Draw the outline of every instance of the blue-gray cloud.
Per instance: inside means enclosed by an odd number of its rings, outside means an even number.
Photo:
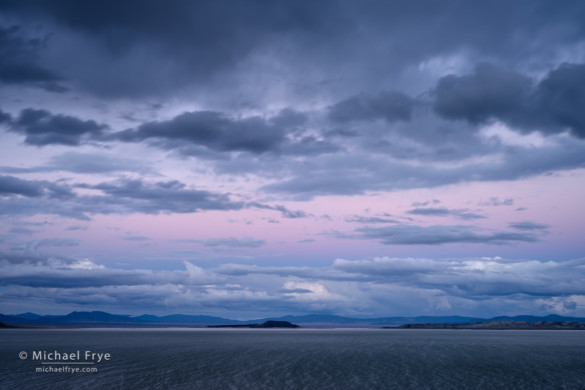
[[[15,174],[29,173],[52,172],[60,171],[81,174],[109,174],[117,172],[135,172],[143,174],[154,173],[154,169],[150,168],[150,163],[136,159],[121,157],[116,154],[110,153],[82,152],[67,152],[51,157],[47,163],[40,165],[26,168],[20,167],[4,166],[0,167],[0,171]]]
[[[49,198],[55,198],[68,199],[74,196],[71,190],[68,186],[54,183],[48,181],[34,180],[26,180],[11,176],[0,175],[0,196],[13,196],[17,195],[25,197],[38,197],[45,196]]]
[[[107,127],[106,125],[99,124],[92,120],[82,120],[73,116],[58,114],[53,114],[46,110],[28,108],[21,111],[19,116],[13,120],[10,125],[10,129],[15,132],[25,135],[25,143],[36,146],[43,146],[57,144],[71,146],[77,146],[87,140],[98,138]]]
[[[145,241],[149,241],[150,239],[149,237],[132,235],[127,235],[125,236],[121,236],[120,239],[128,241],[141,241],[141,242]]]
[[[401,223],[396,219],[390,218],[389,219],[390,215],[382,216],[365,216],[355,215],[344,220],[347,222],[352,222],[365,224],[378,223]]]
[[[482,219],[487,217],[476,213],[469,212],[467,209],[449,209],[442,207],[440,208],[417,208],[409,210],[408,214],[428,216],[453,217],[464,220]]]
[[[221,247],[244,248],[257,248],[263,246],[266,242],[263,240],[258,240],[247,237],[239,238],[231,237],[226,238],[210,238],[201,242],[203,245],[213,247]]]
[[[499,199],[498,197],[492,197],[488,200],[479,202],[478,205],[483,206],[510,206],[514,205],[514,199],[512,198]]]
[[[0,176],[0,193],[4,198],[0,205],[0,215],[23,215],[54,214],[81,220],[90,220],[90,215],[101,214],[121,214],[140,213],[149,214],[172,213],[191,213],[206,210],[238,210],[245,207],[245,203],[231,200],[228,194],[216,193],[202,190],[190,189],[185,184],[175,180],[150,183],[139,179],[134,180],[122,179],[115,181],[96,184],[76,184],[75,186],[59,185],[44,181],[27,181],[9,176]],[[75,192],[76,189],[89,189],[101,191],[101,195],[81,195]]]
[[[561,132],[569,129],[576,137],[585,138],[585,115],[582,108],[585,103],[585,64],[564,63],[547,74],[537,85],[530,78],[519,73],[491,64],[479,64],[472,75],[461,76],[449,75],[440,79],[434,92],[436,96],[435,109],[439,115],[452,119],[464,119],[474,123],[486,122],[491,119],[499,119],[527,132],[538,130],[546,132]]]
[[[519,242],[538,242],[540,238],[532,234],[501,231],[486,233],[477,233],[475,227],[460,225],[435,225],[429,226],[407,225],[400,225],[398,226],[374,227],[367,226],[355,229],[355,233],[345,236],[349,238],[370,239],[377,240],[386,245],[439,245],[457,243],[468,243],[483,244],[504,245]]]
[[[328,118],[335,123],[343,123],[357,121],[369,121],[379,119],[383,119],[390,123],[401,120],[406,121],[411,118],[412,107],[414,103],[412,99],[403,93],[397,92],[388,92],[373,96],[360,96],[352,97],[337,103],[329,108]]]
[[[523,221],[521,222],[514,222],[509,224],[509,227],[515,229],[519,230],[530,231],[547,230],[551,226],[547,224],[540,224],[528,221]]]

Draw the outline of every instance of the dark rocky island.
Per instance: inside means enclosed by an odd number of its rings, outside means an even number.
[[[242,324],[220,325],[209,325],[206,327],[213,328],[299,328],[299,325],[293,324],[287,321],[281,321],[269,320],[261,324]]]
[[[408,324],[402,325],[393,329],[477,329],[500,330],[585,330],[585,323],[564,321],[541,321],[537,322],[511,321],[489,321],[485,322],[471,323],[464,324],[442,323],[412,324]]]

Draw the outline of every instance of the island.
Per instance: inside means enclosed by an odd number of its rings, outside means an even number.
[[[282,321],[268,320],[261,324],[241,324],[219,325],[208,325],[207,328],[300,328],[300,325],[293,324],[287,321]]]

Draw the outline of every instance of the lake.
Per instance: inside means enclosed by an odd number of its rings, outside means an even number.
[[[341,389],[585,389],[585,331],[508,330],[504,331],[476,330],[331,329],[52,329],[2,329],[0,333],[0,388],[9,389]]]

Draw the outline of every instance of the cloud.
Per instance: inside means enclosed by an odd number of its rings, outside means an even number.
[[[377,240],[386,245],[438,245],[454,243],[472,243],[502,245],[517,242],[536,242],[540,240],[534,235],[511,232],[497,232],[485,234],[475,233],[473,226],[455,225],[450,226],[444,225],[423,226],[411,225],[399,225],[401,226],[373,227],[363,227],[355,229],[355,234],[347,236],[350,238],[369,239]]]
[[[30,241],[19,244],[15,249],[27,251],[36,251],[42,247],[72,247],[80,245],[81,241],[76,239],[52,238],[43,239]]]
[[[257,248],[263,246],[266,242],[263,240],[257,240],[247,237],[238,238],[232,237],[227,238],[210,238],[204,241],[200,241],[206,246],[215,247],[222,246],[236,248]]]
[[[248,245],[250,256],[276,255],[291,262],[295,254],[273,252],[309,236],[318,241],[298,249],[305,252],[340,251],[335,245],[324,249],[315,233],[316,223],[356,223],[337,239],[361,239],[374,244],[431,246],[436,256],[471,247],[509,252],[507,247],[548,239],[535,247],[551,249],[560,239],[546,223],[530,222],[545,200],[555,203],[555,187],[548,188],[545,197],[533,198],[520,219],[508,217],[501,228],[443,224],[417,227],[412,219],[450,218],[456,221],[483,222],[474,206],[508,206],[525,199],[521,191],[580,176],[585,165],[584,68],[585,4],[569,0],[560,5],[544,0],[472,2],[430,0],[295,2],[172,1],[166,3],[134,0],[91,3],[28,0],[0,2],[0,121],[3,157],[0,179],[0,213],[4,222],[0,239],[5,248],[47,248],[23,235],[22,243],[11,241],[28,231],[15,229],[17,218],[48,219],[54,224],[42,229],[43,237],[89,237],[82,247],[58,247],[59,252],[87,253],[102,223],[132,214],[196,213],[210,210],[238,212],[225,218],[272,228],[306,229],[274,248],[256,236],[247,241],[233,231],[211,234],[209,252],[237,252]],[[185,265],[185,269],[170,271],[92,269],[94,262],[58,260],[31,264],[0,297],[7,302],[51,301],[57,305],[109,305],[121,307],[182,307],[191,310],[224,310],[247,305],[254,310],[298,311],[329,310],[381,313],[391,304],[394,310],[440,311],[449,308],[496,308],[541,310],[521,302],[549,288],[532,270],[549,271],[565,284],[567,270],[544,262],[476,260],[490,269],[463,271],[479,265],[466,261],[391,260],[334,267],[291,267],[242,265]],[[373,199],[372,210],[393,191],[405,191],[392,216],[373,211],[359,215],[356,194]],[[553,291],[554,297],[539,296],[541,306],[563,309],[575,307],[577,299]],[[143,232],[125,227],[114,238],[145,237]],[[88,232],[71,231],[69,217],[87,223]],[[338,197],[295,206],[288,201],[307,201],[320,196]],[[579,249],[571,244],[555,255],[562,257]],[[305,299],[320,290],[331,299]],[[490,294],[482,304],[474,297],[483,290]],[[210,235],[194,236],[202,248]],[[569,280],[568,294],[581,294]],[[499,282],[505,295],[492,297]],[[254,262],[253,257],[236,257],[232,261]],[[497,209],[499,217],[518,206]],[[568,230],[566,217],[555,229]],[[367,268],[379,268],[381,275],[368,274]],[[461,199],[472,192],[485,198]],[[502,193],[503,182],[516,182]],[[109,261],[126,256],[118,251]],[[443,203],[430,200],[438,193]]]
[[[115,134],[114,137],[122,141],[133,142],[155,139],[153,144],[165,148],[177,148],[184,142],[195,145],[199,145],[215,151],[247,151],[253,153],[262,153],[272,150],[280,145],[284,140],[285,133],[279,128],[274,127],[259,117],[255,117],[238,120],[231,119],[218,112],[201,111],[184,113],[168,121],[145,123],[135,130],[128,130]]]
[[[325,4],[307,1],[234,4],[227,1],[209,2],[199,1],[164,4],[129,1],[123,9],[114,0],[102,1],[99,7],[49,1],[3,2],[0,9],[26,26],[48,25],[54,33],[42,59],[66,73],[71,83],[96,95],[111,97],[137,97],[159,95],[192,86],[211,94],[237,92],[240,85],[255,97],[264,94],[270,101],[274,89],[284,88],[302,97],[322,91],[338,97],[340,80],[345,84],[344,96],[351,96],[346,90],[372,91],[388,85],[405,84],[419,85],[418,74],[405,82],[396,80],[415,68],[463,55],[513,62],[519,58],[548,60],[558,55],[559,49],[570,48],[581,40],[583,8],[578,1],[567,2],[560,8],[547,1],[521,1],[513,5],[500,1],[477,5],[448,1],[440,7],[427,0],[419,0],[415,6],[404,0],[389,2],[374,0],[366,4],[337,1]],[[525,13],[528,6],[531,10],[530,16]],[[252,99],[238,98],[246,103]],[[278,78],[285,75],[284,83]]]
[[[89,205],[88,212],[105,214],[116,213],[141,212],[147,214],[155,214],[167,212],[176,213],[189,213],[204,210],[237,210],[244,207],[244,203],[231,201],[228,195],[187,188],[185,184],[175,180],[150,183],[138,179],[134,180],[120,180],[112,182],[105,182],[95,185],[79,185],[80,188],[85,188],[99,190],[103,192],[105,196],[88,196],[79,198]]]
[[[357,261],[337,260],[332,267],[350,273],[367,275],[373,280],[403,283],[414,285],[439,288],[450,294],[461,294],[469,297],[476,296],[497,296],[519,294],[547,296],[559,293],[564,289],[558,285],[565,283],[569,294],[583,294],[583,289],[577,286],[577,280],[569,281],[571,272],[583,265],[583,259],[560,263],[548,261],[524,260],[509,260],[497,258],[436,260],[424,259],[375,258]],[[453,286],[448,285],[453,282]],[[550,286],[545,285],[550,282]]]
[[[483,206],[510,206],[514,205],[514,199],[512,198],[506,198],[502,200],[501,200],[497,197],[492,197],[488,200],[479,202],[478,205]]]
[[[430,201],[418,202],[413,202],[411,205],[414,207],[422,207],[427,206],[430,204],[436,205],[441,203],[442,202],[436,199],[434,199]]]
[[[120,239],[128,241],[148,241],[151,239],[149,238],[144,236],[128,235],[126,236],[121,236]]]
[[[315,239],[302,239],[304,240],[299,240],[298,243],[304,243],[302,244],[308,243],[312,243],[316,241]]]
[[[8,195],[20,195],[30,197],[37,197],[43,195],[43,188],[42,183],[32,181],[28,181],[20,179],[16,177],[10,176],[0,176],[0,194],[5,196]]]
[[[366,224],[377,223],[400,223],[398,220],[385,217],[376,217],[378,216],[369,217],[356,215],[354,216],[349,218],[345,218],[345,222],[350,222]]]
[[[397,92],[387,92],[374,96],[356,96],[339,102],[329,108],[328,115],[329,119],[335,123],[345,123],[355,121],[369,121],[379,119],[383,119],[390,123],[401,120],[408,121],[411,117],[411,111],[414,103],[412,99],[403,93]]]
[[[585,90],[582,86],[585,82],[585,64],[564,63],[547,74],[539,83],[535,84],[528,77],[492,64],[483,63],[477,66],[473,74],[462,76],[449,75],[440,79],[434,92],[436,97],[434,105],[436,112],[443,117],[451,119],[464,119],[473,123],[482,123],[495,118],[527,132],[538,130],[549,133],[556,133],[569,129],[573,135],[579,138],[585,138],[585,116],[581,108],[585,102]]]
[[[417,159],[397,159],[390,155],[382,153],[369,153],[365,150],[356,149],[350,154],[324,155],[302,163],[290,162],[286,165],[287,176],[261,187],[261,190],[270,193],[289,194],[296,199],[305,200],[318,196],[331,195],[350,195],[363,194],[369,191],[392,191],[417,188],[431,188],[451,184],[467,182],[487,182],[519,179],[557,171],[578,168],[585,164],[585,145],[582,141],[560,136],[552,136],[545,145],[538,147],[508,147],[497,144],[489,151],[476,154],[471,160],[454,161],[448,164],[437,164],[435,160],[421,161]]]
[[[25,180],[12,176],[8,176],[0,175],[0,196],[10,196],[19,195],[25,197],[32,197],[34,198],[44,196],[56,199],[58,198],[65,199],[73,197],[73,194],[70,188],[65,185],[56,184],[47,181],[31,180]]]
[[[0,25],[0,83],[11,85],[19,84],[35,86],[53,92],[65,92],[67,89],[59,83],[62,79],[55,72],[44,67],[39,60],[39,54],[46,45],[49,38],[48,36],[27,36],[22,30],[20,26],[14,25],[6,28]]]
[[[216,193],[202,190],[190,189],[184,184],[176,180],[153,182],[149,182],[138,179],[120,179],[116,181],[93,184],[76,184],[72,187],[41,181],[26,181],[8,176],[0,176],[0,194],[5,194],[5,199],[0,205],[0,215],[24,215],[53,214],[81,220],[90,220],[89,215],[102,214],[121,214],[140,213],[149,214],[172,213],[192,213],[204,210],[238,210],[245,207],[245,203],[230,200],[229,194]],[[100,195],[83,195],[76,193],[73,189],[97,190]]]
[[[78,146],[82,143],[88,140],[99,137],[107,126],[99,124],[92,120],[82,120],[72,116],[59,114],[55,115],[46,110],[41,110],[28,108],[21,111],[19,116],[11,123],[10,129],[15,132],[26,135],[25,143],[36,146],[43,146],[57,144],[71,146]]]
[[[0,111],[0,125],[4,124],[5,123],[10,123],[12,119],[12,116],[8,113],[6,113],[1,110]]]
[[[25,168],[5,166],[0,167],[1,171],[14,174],[23,173],[51,172],[60,171],[82,174],[95,174],[121,172],[136,172],[144,174],[154,173],[153,169],[149,166],[149,162],[130,158],[121,157],[117,154],[109,153],[81,152],[66,152],[58,155],[52,156],[48,162],[42,165]]]
[[[451,119],[465,119],[473,123],[484,122],[493,117],[503,117],[510,118],[524,110],[523,105],[526,104],[531,94],[531,80],[527,77],[489,63],[478,64],[473,74],[464,76],[449,75],[440,79],[434,92],[435,96],[434,108],[439,115]]]
[[[14,227],[10,229],[10,233],[17,234],[24,234],[29,235],[40,232],[38,230],[34,230],[22,227]]]
[[[149,162],[147,161],[130,158],[122,157],[116,154],[107,153],[75,152],[67,152],[52,157],[48,163],[36,169],[43,171],[65,171],[75,173],[86,174],[124,172],[136,172],[144,174],[153,172],[149,166]]]
[[[87,230],[88,228],[88,226],[74,225],[68,227],[64,230],[69,231],[80,231]]]
[[[130,142],[146,142],[149,146],[173,151],[184,156],[195,156],[200,158],[225,159],[223,155],[235,152],[245,152],[258,156],[266,154],[277,155],[305,155],[309,156],[335,152],[340,149],[330,142],[305,134],[302,125],[306,122],[305,114],[285,109],[267,119],[263,117],[253,116],[242,118],[234,118],[222,112],[210,111],[199,111],[185,112],[169,120],[143,123],[135,129],[129,129],[108,135],[104,140]]]
[[[543,224],[539,224],[532,222],[528,221],[524,221],[522,222],[517,222],[511,223],[510,222],[509,227],[515,229],[529,231],[542,230],[546,230],[551,227],[549,226],[551,225]]]
[[[444,217],[451,216],[460,219],[465,220],[482,219],[487,217],[474,213],[468,212],[467,209],[449,209],[442,207],[440,208],[417,208],[409,210],[408,214],[427,216],[437,216]]]
[[[3,3],[0,9],[29,25],[48,24],[60,34],[54,34],[64,41],[51,42],[48,58],[54,65],[66,69],[76,85],[97,95],[112,97],[124,97],[151,96],[194,85],[221,84],[222,76],[233,73],[250,57],[257,57],[257,51],[268,45],[274,51],[271,37],[290,40],[296,47],[311,36],[321,42],[331,34],[344,32],[343,18],[335,7],[303,2],[293,5],[285,3],[260,3],[234,4],[224,1],[210,3],[203,1],[162,4],[131,1],[122,9],[117,2],[107,0],[98,7],[81,7],[73,3],[31,1],[25,6],[17,2]],[[75,57],[65,55],[73,52],[80,54]]]
[[[312,216],[301,210],[290,210],[282,205],[276,205],[274,206],[263,204],[256,202],[252,202],[247,205],[250,207],[261,209],[275,210],[281,212],[281,216],[284,218],[294,219],[299,218],[306,218]]]

